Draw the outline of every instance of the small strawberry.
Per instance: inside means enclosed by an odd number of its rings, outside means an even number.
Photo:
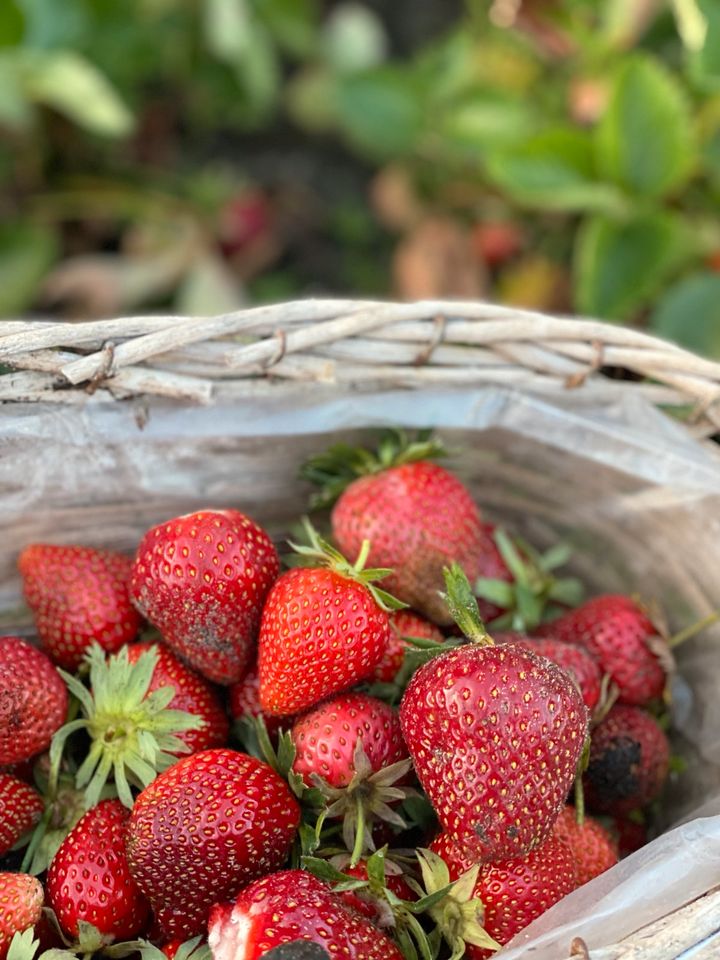
[[[67,710],[67,691],[60,675],[47,655],[20,637],[0,637],[0,764],[11,764],[24,761],[47,748],[54,733],[63,724]]]
[[[333,538],[345,556],[357,556],[365,539],[371,542],[369,563],[395,571],[387,577],[386,586],[389,591],[437,624],[452,623],[445,602],[438,596],[444,566],[454,560],[463,568],[470,579],[475,581],[480,572],[478,557],[482,542],[481,515],[468,490],[456,476],[426,458],[440,453],[440,446],[423,438],[412,444],[400,432],[390,432],[382,439],[377,455],[340,445],[308,462],[301,473],[303,477],[322,486],[327,493],[321,501],[327,503],[338,497],[332,512]]]
[[[222,684],[230,684],[239,680],[251,659],[263,604],[269,589],[279,573],[278,555],[267,533],[249,518],[236,510],[206,510],[170,520],[149,530],[139,545],[132,571],[131,596],[136,607],[157,627],[166,643],[195,669],[210,680]]]
[[[374,878],[368,867],[369,860],[361,859],[355,866],[351,866],[349,857],[344,855],[333,857],[331,864],[347,876],[361,880],[369,881],[368,886],[356,889],[337,891],[337,896],[351,909],[370,920],[376,925],[382,927],[390,927],[395,925],[395,918],[384,894],[385,889],[391,891],[394,896],[402,900],[412,901],[417,899],[417,895],[409,886],[403,874],[402,868],[392,860],[384,859],[383,890],[375,890]]]
[[[371,582],[388,573],[384,570],[364,570],[370,544],[365,543],[354,565],[323,541],[308,524],[306,528],[312,546],[294,547],[300,554],[326,565],[314,568],[304,567],[294,568],[280,576],[270,591],[263,611],[258,646],[258,670],[260,682],[260,702],[264,713],[287,715],[298,713],[370,676],[382,657],[391,637],[388,610],[401,605]]]
[[[85,813],[61,844],[50,865],[47,876],[47,893],[49,901],[65,934],[73,939],[80,935],[79,922],[84,921],[93,925],[102,937],[108,940],[132,938],[143,930],[149,918],[149,906],[130,874],[125,849],[125,834],[129,812],[119,800],[105,800]]]
[[[321,881],[303,870],[289,870],[263,877],[241,890],[233,903],[214,907],[210,917],[208,938],[214,960],[260,960],[267,952],[281,945],[305,940],[318,945],[324,949],[307,953],[308,957],[342,957],[348,960],[402,960],[402,954],[389,938],[369,921],[353,912]]]
[[[161,644],[139,643],[128,646],[128,657],[130,664],[135,664],[145,651],[154,650],[158,658],[147,690],[148,694],[165,687],[174,687],[175,694],[168,704],[168,709],[183,711],[201,719],[202,725],[177,733],[178,737],[191,753],[210,748],[225,745],[229,731],[229,722],[224,708],[216,691],[207,680],[182,663],[167,647]]]
[[[406,638],[419,638],[443,643],[444,637],[437,627],[421,616],[409,610],[399,610],[390,614],[391,636],[381,660],[377,665],[372,675],[373,680],[386,683],[392,683],[402,666],[406,651],[409,645]]]
[[[440,654],[416,671],[405,692],[400,708],[401,727],[419,779],[443,826],[465,855],[479,861],[521,856],[539,845],[549,834],[573,782],[587,733],[588,714],[577,686],[566,673],[550,661],[511,644],[495,646],[479,620],[470,587],[459,566],[446,572],[447,599],[462,631],[475,642]]]
[[[561,812],[553,828],[552,836],[566,844],[571,850],[575,859],[577,870],[578,886],[583,885],[618,863],[618,852],[617,845],[610,835],[597,820],[585,815],[582,824],[578,823],[576,810],[570,806],[565,806]]]
[[[151,903],[158,925],[166,938],[189,937],[203,932],[211,906],[233,896],[246,883],[284,865],[299,825],[300,809],[286,782],[265,763],[229,749],[212,749],[192,754],[161,774],[138,796],[130,816],[127,835],[127,852],[131,873]]]
[[[0,877],[0,960],[5,960],[9,947],[14,935],[34,926],[41,917],[44,896],[42,884],[36,878],[23,873],[15,873],[1,872]]]
[[[375,849],[370,830],[375,820],[383,820],[403,829],[406,823],[392,809],[407,793],[396,785],[406,778],[411,765],[395,711],[382,701],[362,693],[349,693],[336,696],[322,703],[296,721],[291,730],[292,741],[296,752],[292,770],[309,786],[319,787],[330,804],[326,816],[343,818],[343,838],[348,849],[353,852],[352,863],[358,862],[363,849]]]
[[[635,809],[647,805],[659,795],[667,778],[669,767],[670,751],[667,737],[655,719],[641,708],[617,703],[592,731],[589,761],[583,780],[586,803],[593,811],[622,817]]]
[[[596,657],[602,669],[617,686],[619,702],[639,706],[662,696],[671,664],[669,647],[642,607],[629,597],[621,595],[603,595],[592,599],[539,629],[538,634],[582,646]]]
[[[24,549],[18,560],[26,601],[34,614],[38,634],[45,649],[55,662],[66,669],[76,671],[86,650],[95,642],[108,652],[114,651],[137,636],[141,620],[131,604],[128,591],[132,561],[122,554],[80,546],[60,546],[45,544],[33,544]]]
[[[260,717],[264,720],[267,731],[271,739],[276,737],[281,728],[289,728],[293,722],[291,718],[273,716],[264,712],[260,704],[259,691],[259,677],[257,664],[253,664],[241,680],[229,687],[229,707],[232,718],[237,721],[246,720],[253,720]]]
[[[6,853],[26,834],[33,828],[43,813],[44,805],[41,795],[30,785],[7,773],[0,773],[0,857]]]
[[[556,663],[568,673],[581,691],[586,706],[591,713],[601,700],[602,688],[602,675],[600,667],[594,656],[585,649],[577,645],[556,640],[550,636],[532,639],[518,634],[510,633],[502,635],[494,632],[493,637],[497,643],[508,641],[522,646]]]

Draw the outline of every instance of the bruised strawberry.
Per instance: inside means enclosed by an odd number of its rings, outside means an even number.
[[[592,731],[589,762],[583,780],[586,802],[589,808],[600,813],[623,816],[636,809],[647,805],[659,795],[667,778],[669,767],[670,750],[667,737],[655,719],[640,708],[617,703]]]
[[[442,632],[433,624],[424,618],[409,610],[394,611],[390,616],[391,635],[381,661],[375,668],[371,679],[382,682],[391,683],[395,678],[403,663],[405,653],[409,646],[406,638],[417,638],[431,640],[441,643],[444,639]]]
[[[40,818],[44,808],[43,800],[38,791],[28,784],[9,774],[0,773],[0,856],[2,856],[26,834],[30,831]]]
[[[53,735],[64,722],[68,703],[66,687],[56,669],[46,654],[19,637],[0,637],[0,764],[11,764],[24,761],[47,748]]]
[[[22,873],[0,872],[0,960],[5,960],[9,947],[14,935],[34,926],[41,917],[44,897],[42,885],[38,879],[27,874]]]
[[[172,519],[149,530],[139,545],[132,571],[131,596],[134,604],[160,632],[165,642],[196,670],[215,683],[228,684],[238,681],[252,658],[262,607],[267,594],[279,571],[279,558],[270,538],[260,526],[237,510],[203,511]]]
[[[212,749],[193,754],[163,772],[138,796],[130,815],[127,836],[128,863],[135,881],[148,898],[164,938],[189,938],[203,932],[211,906],[231,897],[248,882],[284,865],[300,821],[300,808],[285,781],[266,764],[250,756],[227,749]]]
[[[19,557],[18,566],[22,576],[25,598],[34,615],[38,634],[46,651],[58,665],[73,672],[78,668],[86,651],[94,642],[110,653],[136,637],[140,626],[140,617],[130,602],[129,584],[132,561],[122,554],[80,546],[58,546],[46,544],[34,544],[25,548]]]
[[[133,665],[145,651],[152,650],[157,654],[157,660],[147,692],[149,694],[164,687],[173,687],[176,693],[167,705],[169,709],[184,711],[203,720],[202,726],[178,732],[177,736],[191,752],[222,746],[226,743],[229,731],[229,722],[224,708],[216,691],[209,682],[186,666],[164,644],[139,643],[128,646],[128,660]]]
[[[392,941],[368,920],[354,913],[321,881],[303,870],[289,870],[263,877],[241,890],[233,903],[214,907],[210,917],[208,939],[214,960],[259,960],[276,947],[298,941],[308,941],[323,947],[328,957],[342,957],[348,960],[402,960],[402,955]]]
[[[47,878],[47,892],[49,901],[65,934],[72,938],[78,938],[80,921],[92,924],[102,936],[113,939],[131,939],[143,930],[150,915],[149,904],[140,892],[129,871],[125,847],[125,833],[129,812],[119,800],[104,800],[87,812],[78,822],[61,844],[50,865]]]
[[[519,634],[509,633],[501,635],[494,632],[493,636],[497,644],[506,640],[522,646],[554,662],[568,673],[581,691],[586,706],[590,712],[599,704],[602,690],[602,674],[599,664],[592,654],[578,645],[556,640],[551,637],[536,638],[532,639]]]
[[[570,806],[565,806],[554,826],[552,835],[567,845],[572,852],[575,859],[577,870],[578,886],[583,885],[618,863],[618,846],[608,832],[597,820],[585,815],[582,824],[578,823],[576,810]]]

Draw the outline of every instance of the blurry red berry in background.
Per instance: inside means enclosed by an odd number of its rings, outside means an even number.
[[[270,231],[271,223],[270,207],[266,196],[258,191],[249,191],[235,197],[226,204],[221,211],[218,233],[220,245],[224,254],[230,257],[243,251]]]
[[[494,268],[503,264],[517,254],[522,248],[524,244],[523,232],[519,226],[509,221],[477,223],[472,232],[472,242],[475,255],[489,267]]]

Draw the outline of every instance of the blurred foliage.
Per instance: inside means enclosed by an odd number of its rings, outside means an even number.
[[[412,2],[283,0],[2,0],[0,21],[0,315],[27,312],[83,317],[167,306],[195,314],[229,310],[245,303],[319,293],[401,296],[469,296],[643,324],[701,351],[720,356],[720,0],[485,0]]]

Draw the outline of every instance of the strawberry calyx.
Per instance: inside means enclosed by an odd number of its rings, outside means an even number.
[[[388,429],[380,433],[375,451],[342,443],[333,445],[323,452],[308,459],[299,470],[299,478],[320,488],[310,499],[311,509],[320,509],[331,505],[353,481],[360,477],[379,473],[396,466],[442,457],[446,452],[442,441],[432,438],[432,430],[420,430],[413,439],[406,431],[399,429]]]
[[[377,586],[375,582],[393,573],[390,568],[365,568],[370,550],[370,540],[364,540],[355,563],[351,563],[334,547],[321,537],[308,518],[304,517],[302,523],[309,544],[299,544],[288,541],[291,548],[301,557],[309,561],[313,561],[312,565],[327,567],[342,576],[352,580],[366,587],[379,607],[387,612],[404,609],[409,606]]]
[[[556,544],[544,553],[540,553],[530,544],[518,537],[512,538],[499,526],[493,533],[493,537],[502,558],[512,577],[511,581],[480,577],[474,582],[473,589],[476,596],[493,604],[505,612],[492,620],[493,627],[528,632],[541,623],[549,605],[555,605],[562,609],[579,605],[583,598],[582,584],[578,579],[570,577],[556,577],[553,571],[567,563],[571,554],[569,546],[564,543]]]
[[[494,643],[480,617],[478,605],[467,577],[460,565],[453,561],[450,567],[442,568],[447,592],[441,593],[455,622],[467,639],[476,644],[483,646],[490,646]]]
[[[23,931],[15,933],[10,942],[5,960],[77,960],[77,954],[70,949],[52,948],[46,950],[36,955],[41,942],[36,938],[34,927],[30,927]]]
[[[76,788],[84,790],[86,809],[99,803],[104,786],[112,774],[117,795],[127,808],[133,805],[132,787],[142,790],[162,771],[178,761],[177,754],[189,752],[187,746],[176,734],[201,727],[206,721],[187,712],[167,708],[176,693],[172,685],[147,693],[159,655],[155,649],[146,650],[134,663],[130,663],[126,646],[109,658],[98,644],[94,644],[86,654],[90,685],[89,689],[74,676],[59,671],[70,691],[78,701],[83,718],[69,721],[54,734],[50,749],[50,796],[56,795],[58,774],[64,748],[69,736],[82,729],[92,738],[90,748],[75,777]]]

